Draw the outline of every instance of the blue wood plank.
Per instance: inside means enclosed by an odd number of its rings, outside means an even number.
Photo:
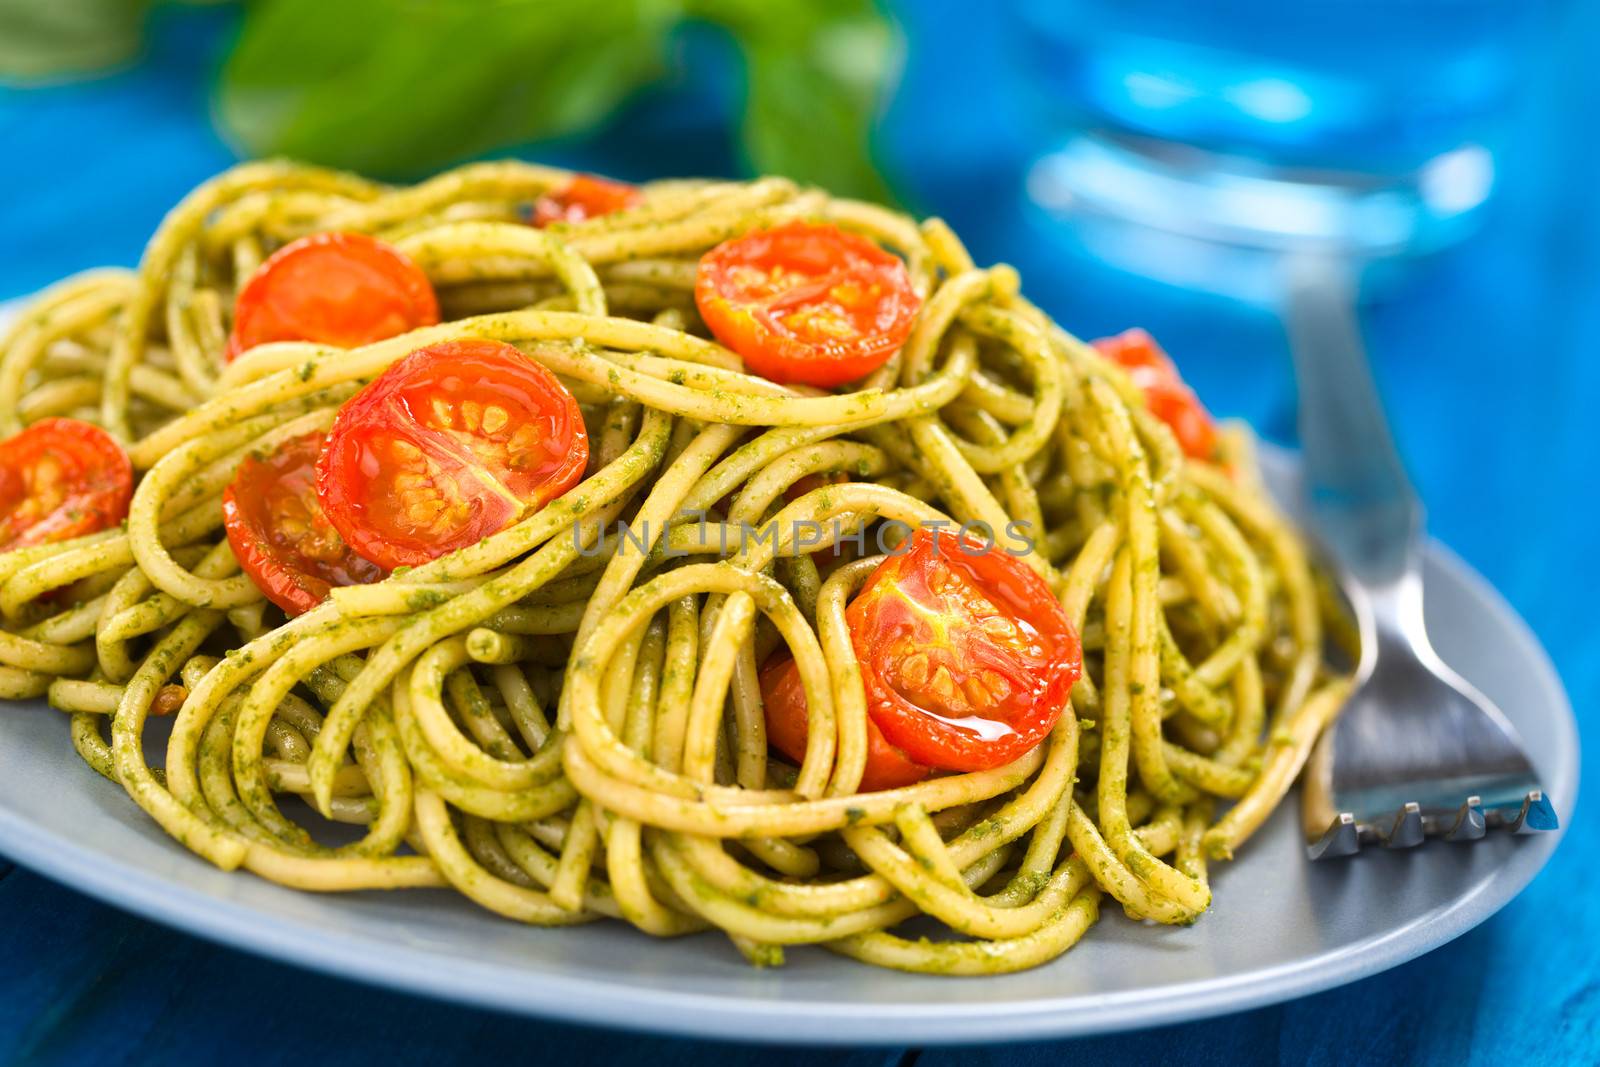
[[[376,990],[241,954],[128,916],[22,870],[0,883],[0,1062],[160,1064],[179,1062],[302,1066],[308,1061],[330,1066],[380,1063],[397,1067],[501,1061],[513,1057],[544,1063],[601,1064],[648,1060],[659,1067],[716,1062],[754,1067],[797,1067],[824,1062],[851,1067],[893,1067],[902,1057],[900,1050],[826,1052],[668,1039],[539,1022]]]

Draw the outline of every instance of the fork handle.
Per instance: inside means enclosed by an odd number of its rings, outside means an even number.
[[[1418,569],[1424,510],[1398,455],[1362,344],[1356,319],[1351,261],[1332,254],[1305,251],[1286,258],[1286,320],[1298,385],[1298,420],[1310,507],[1328,550],[1347,572],[1369,587],[1388,588]]]

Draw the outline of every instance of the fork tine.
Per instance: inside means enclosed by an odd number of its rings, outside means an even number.
[[[1480,796],[1470,796],[1458,811],[1453,825],[1444,836],[1445,840],[1453,842],[1470,842],[1483,838],[1486,833],[1486,822]]]
[[[1423,842],[1425,834],[1420,805],[1415,802],[1406,802],[1395,814],[1388,832],[1380,834],[1383,846],[1389,849],[1399,849],[1416,847]]]
[[[1521,808],[1516,816],[1505,824],[1509,832],[1518,834],[1548,831],[1558,829],[1559,821],[1550,802],[1540,790],[1532,790],[1525,795]]]
[[[1359,831],[1354,816],[1349,813],[1341,813],[1332,822],[1319,840],[1308,846],[1308,857],[1313,860],[1343,857],[1356,854],[1360,849]]]
[[[1429,836],[1453,842],[1472,842],[1485,838],[1491,829],[1514,834],[1530,834],[1557,829],[1558,819],[1548,798],[1539,789],[1526,793],[1520,807],[1514,813],[1509,809],[1485,809],[1479,795],[1469,797],[1453,815],[1424,816],[1418,803],[1408,802],[1383,821],[1363,822],[1347,811],[1333,819],[1321,837],[1306,849],[1311,860],[1339,858],[1358,854],[1364,841],[1376,840],[1387,849],[1409,849],[1423,844]]]

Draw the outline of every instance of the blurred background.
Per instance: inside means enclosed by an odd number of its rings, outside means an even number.
[[[1554,656],[1586,729],[1600,716],[1600,636],[1583,593],[1597,518],[1593,416],[1600,399],[1600,136],[1600,4],[1570,0],[926,0],[259,0],[246,4],[95,0],[0,0],[0,299],[22,296],[66,274],[101,264],[133,264],[164,212],[194,185],[240,158],[280,153],[402,180],[471,158],[514,155],[631,178],[779,173],[949,220],[980,261],[1016,264],[1030,296],[1080,337],[1149,327],[1215,413],[1246,418],[1267,438],[1292,445],[1294,392],[1281,316],[1286,258],[1312,252],[1358,284],[1362,325],[1399,439],[1439,537],[1490,579],[1532,624]],[[1596,1041],[1595,908],[1578,861],[1600,846],[1600,832],[1581,818],[1551,868],[1503,915],[1463,939],[1392,974],[1278,1009],[1091,1046],[1099,1059],[1147,1061],[1198,1040],[1235,1058],[1275,1060],[1279,1046],[1342,1060],[1350,1014],[1366,1018],[1358,1045],[1398,1058],[1501,1062],[1575,1053],[1571,1041]],[[240,982],[299,981],[392,1021],[394,1048],[441,1051],[419,1035],[470,1016],[488,1033],[529,1026],[299,975],[166,934],[63,894],[21,874],[2,885],[11,915],[37,908],[41,924],[0,922],[0,959],[20,958],[39,937],[72,939],[62,914],[121,932],[115,944],[171,946]],[[57,1045],[102,1051],[94,1033],[0,1013],[0,1050]],[[223,1049],[235,1032],[199,988],[181,1003]],[[24,1004],[48,993],[0,965],[0,1003]],[[130,949],[118,982],[160,981],[160,963]]]

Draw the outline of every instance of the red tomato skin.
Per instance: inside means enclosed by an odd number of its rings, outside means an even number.
[[[904,345],[921,304],[904,263],[868,239],[831,225],[796,221],[770,229],[753,231],[724,242],[700,258],[694,295],[699,312],[718,341],[741,356],[749,370],[778,383],[801,383],[830,389],[858,379],[881,367]],[[821,300],[853,319],[849,334],[823,338],[802,337],[784,316],[798,313],[793,303],[815,304]],[[771,292],[762,292],[775,269],[804,276],[797,284]],[[868,309],[859,313],[834,299],[844,289],[873,301]]]
[[[53,417],[39,420],[0,444],[0,552],[71,539],[111,528],[126,519],[133,486],[132,466],[126,451],[108,432],[92,424],[69,418]],[[42,463],[55,467],[55,477],[43,481]]]
[[[239,291],[227,352],[228,361],[255,345],[276,341],[302,340],[353,348],[439,322],[439,308],[433,286],[419,266],[393,246],[364,234],[329,232],[308,235],[283,246],[262,264]]]
[[[1148,331],[1138,327],[1133,327],[1113,336],[1096,339],[1090,343],[1102,354],[1133,372],[1141,367],[1157,372],[1163,377],[1178,377],[1179,373],[1174,362]]]
[[[315,466],[326,436],[318,431],[286,441],[267,457],[246,457],[223,495],[224,529],[231,548],[242,569],[269,600],[293,617],[310,610],[325,600],[332,587],[370,583],[384,577],[382,569],[355,554],[337,536],[323,514],[315,489]],[[288,536],[274,520],[288,506],[299,511],[293,518],[308,525],[315,538]]]
[[[1134,384],[1144,393],[1149,411],[1170,427],[1186,455],[1199,459],[1212,459],[1216,453],[1217,439],[1214,421],[1192,390],[1183,381],[1176,365],[1148,332],[1140,328],[1133,328],[1113,337],[1097,339],[1091,343],[1103,355],[1127,369]]]
[[[808,734],[807,704],[799,669],[792,657],[782,653],[767,661],[759,675],[770,744],[797,766],[803,761]],[[875,792],[914,784],[931,774],[931,768],[914,763],[902,752],[887,742],[878,727],[868,718],[868,756],[859,788],[859,792]]]
[[[1217,447],[1217,435],[1214,423],[1189,387],[1178,380],[1150,384],[1143,388],[1150,412],[1169,426],[1185,454],[1191,458],[1209,460],[1215,458]]]
[[[330,522],[357,553],[386,569],[419,565],[492,535],[561,494],[581,480],[588,461],[588,435],[577,402],[553,374],[509,344],[469,338],[420,348],[397,362],[343,406],[336,417],[317,467],[318,494]],[[542,461],[496,470],[484,465],[467,438],[493,446],[481,432],[439,426],[438,401],[454,421],[462,415],[458,404],[498,405],[508,417],[502,438],[531,427]],[[408,510],[395,485],[383,478],[397,449],[407,449],[423,455],[432,485],[456,518],[430,533]]]
[[[901,749],[910,760],[938,769],[967,772],[993,769],[1019,758],[1046,738],[1065,709],[1082,669],[1080,642],[1049,586],[1020,560],[957,534],[921,528],[911,537],[909,549],[890,557],[874,571],[845,612],[860,663],[869,713],[889,743]],[[939,700],[925,691],[916,703],[894,683],[897,675],[903,682],[917,656],[936,674],[942,668],[962,688],[981,671],[1006,682],[1004,694],[985,693],[982,707],[963,690],[955,698],[970,705],[968,715],[942,714],[925,705]],[[926,602],[936,584],[946,589],[976,590],[1024,645],[1021,651],[1003,645],[978,624],[976,614],[943,612]],[[931,692],[933,683],[918,683]]]
[[[592,175],[577,173],[566,187],[549,195],[538,198],[533,207],[531,222],[535,227],[542,228],[558,223],[574,223],[609,214],[637,205],[643,198],[635,186]]]

